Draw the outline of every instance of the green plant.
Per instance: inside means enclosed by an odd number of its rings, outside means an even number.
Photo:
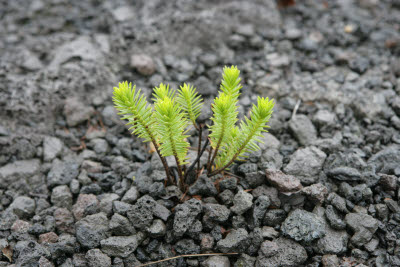
[[[238,126],[238,99],[240,95],[241,83],[240,72],[236,66],[224,67],[222,80],[219,93],[212,105],[213,116],[209,119],[213,122],[210,126],[197,123],[203,103],[195,88],[189,84],[185,84],[178,90],[171,90],[168,85],[162,84],[154,89],[152,101],[153,105],[148,103],[145,96],[130,83],[126,82],[119,83],[119,87],[114,87],[113,101],[123,120],[127,120],[131,131],[146,142],[152,142],[164,166],[169,183],[174,184],[178,183],[181,189],[185,190],[187,186],[186,179],[189,173],[197,166],[197,176],[200,172],[200,158],[210,143],[208,162],[206,168],[208,177],[216,175],[228,169],[235,160],[243,160],[248,153],[259,149],[257,143],[262,142],[260,138],[269,126],[267,124],[273,111],[274,101],[267,98],[257,97],[257,105],[253,105],[250,114],[250,118],[245,117]],[[198,152],[197,157],[190,167],[185,167],[188,163],[187,154],[190,144],[186,141],[188,128],[192,123],[199,133]],[[170,169],[165,158],[172,156],[176,159],[178,178],[178,182]],[[204,126],[211,132],[201,149],[201,142]]]

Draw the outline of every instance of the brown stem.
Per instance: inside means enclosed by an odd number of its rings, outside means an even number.
[[[159,156],[165,169],[166,174],[167,176],[167,180],[168,180],[173,184],[175,184],[174,180],[171,177],[169,173],[169,168],[165,158],[162,156],[160,152],[157,144],[156,144],[154,139],[152,137],[152,142],[155,148],[157,153]]]
[[[202,128],[203,128],[201,124],[199,126],[199,139],[198,148],[198,152],[197,156],[199,157],[201,148],[202,130]],[[197,173],[199,172],[200,168],[200,159],[197,163]]]
[[[183,179],[182,170],[180,163],[180,161],[175,152],[174,150],[174,156],[177,164],[179,179],[179,185],[182,191],[184,191],[184,183]]]
[[[213,149],[210,145],[210,147],[207,163],[207,172],[210,172],[210,168],[211,168],[210,164],[212,151],[213,151]],[[206,139],[210,140],[209,138]]]
[[[185,174],[184,180],[186,180],[186,179],[188,175],[192,170],[196,164],[196,163],[200,161],[200,159],[207,147],[209,143],[209,139],[207,139],[202,149],[195,160],[188,169],[186,173]]]

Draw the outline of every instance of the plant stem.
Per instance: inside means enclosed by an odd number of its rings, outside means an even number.
[[[202,127],[203,128],[201,124],[199,126],[199,136],[198,151],[197,157],[199,157],[200,152],[201,148],[202,131]],[[200,160],[198,160],[197,169],[197,173],[199,172],[200,168]]]
[[[207,139],[202,149],[195,160],[188,169],[186,173],[185,174],[184,180],[186,180],[186,179],[188,175],[193,169],[197,162],[199,162],[201,157],[206,149],[209,143],[209,139]]]
[[[207,172],[209,172],[210,168],[210,164],[211,156],[213,149],[210,145],[210,147],[207,163]],[[208,141],[211,139],[207,138]]]

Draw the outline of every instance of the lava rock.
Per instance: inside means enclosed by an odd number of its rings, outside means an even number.
[[[317,139],[317,132],[314,126],[309,118],[305,115],[299,114],[301,115],[297,115],[289,121],[289,126],[294,135],[301,145],[306,146],[312,145]]]
[[[128,236],[136,233],[136,231],[134,227],[129,221],[127,218],[117,213],[115,213],[111,218],[109,225],[110,230],[114,235],[119,236]]]
[[[342,230],[346,228],[346,223],[342,220],[333,207],[334,206],[328,205],[325,210],[325,215],[331,227],[338,230]]]
[[[131,67],[135,68],[140,74],[147,76],[151,75],[155,72],[156,68],[156,67],[152,59],[152,58],[147,55],[143,54],[134,54],[133,56],[132,54],[130,65],[131,63]]]
[[[59,185],[69,185],[71,181],[77,177],[79,173],[78,167],[80,166],[77,163],[68,161],[61,161],[57,159],[53,161],[52,166],[47,176],[47,184],[49,187],[53,187]]]
[[[151,237],[156,238],[164,236],[166,234],[167,228],[163,221],[159,219],[155,219],[157,220],[154,220],[151,226],[146,229],[146,231]]]
[[[122,201],[130,204],[134,204],[138,198],[139,194],[139,193],[138,189],[134,186],[132,186],[125,194],[122,199]]]
[[[43,157],[44,161],[51,161],[55,158],[61,154],[63,148],[63,144],[61,140],[55,137],[47,136],[43,138]]]
[[[99,212],[99,202],[96,196],[92,194],[80,194],[78,197],[77,201],[74,205],[72,210],[75,218],[77,220],[79,220],[88,215],[94,214]]]
[[[87,252],[85,256],[88,266],[91,267],[111,267],[111,258],[105,254],[99,249],[92,249],[88,251]]]
[[[367,214],[355,213],[348,213],[345,218],[345,221],[352,231],[354,231],[354,235],[351,238],[351,242],[356,246],[360,247],[370,241],[373,235],[378,228],[378,221],[371,216]]]
[[[75,230],[74,219],[73,215],[68,209],[64,208],[59,208],[54,211],[55,225],[58,232],[62,233],[66,233],[75,234]]]
[[[392,145],[380,151],[369,158],[368,163],[369,164],[373,166],[374,166],[376,172],[387,174],[393,173],[394,171],[398,166],[398,162],[400,162],[400,146],[398,145]]]
[[[19,256],[18,257],[15,262],[16,266],[36,266],[38,262],[41,257],[50,258],[50,251],[45,247],[39,244],[34,241],[18,241],[14,248],[14,250],[15,254]]]
[[[249,237],[248,233],[245,229],[241,228],[237,229],[234,229],[223,239],[217,242],[217,249],[224,253],[233,252],[237,252],[241,253],[245,251],[246,250],[250,240]]]
[[[332,178],[336,179],[340,181],[357,181],[361,180],[361,174],[357,169],[349,167],[339,167],[331,169],[327,172],[327,174],[328,176]]]
[[[315,147],[307,147],[305,148],[299,149],[290,157],[290,161],[288,165],[284,169],[286,173],[296,176],[302,183],[308,185],[316,182],[325,160],[327,156],[324,152]]]
[[[289,266],[293,267],[302,265],[307,259],[307,253],[305,249],[300,245],[292,240],[280,237],[272,242],[270,241],[265,241],[262,246],[262,248],[259,253],[255,266],[257,267],[268,266]]]
[[[294,192],[300,190],[302,187],[300,180],[295,177],[291,175],[287,175],[282,172],[278,170],[267,170],[265,171],[268,182],[277,187],[280,191],[285,192]]]
[[[231,213],[231,212],[225,205],[213,204],[209,203],[204,205],[205,215],[208,219],[210,219],[215,222],[219,223],[223,223],[227,221]]]
[[[302,192],[310,199],[315,202],[319,203],[323,203],[328,194],[328,190],[327,187],[319,183],[315,184],[313,184],[309,186],[302,189]]]
[[[267,210],[270,205],[270,201],[268,197],[269,196],[259,196],[254,203],[253,207],[251,211],[251,215],[249,224],[249,228],[252,229],[257,228],[255,227],[260,227],[263,219]]]
[[[96,213],[98,214],[89,215],[82,219],[76,223],[76,237],[79,243],[84,247],[90,249],[96,248],[100,245],[100,241],[107,238],[107,233],[109,229],[109,222],[106,215],[103,213]]]
[[[205,267],[228,267],[232,266],[230,264],[229,258],[226,256],[214,256],[210,257],[201,264]]]
[[[72,204],[72,195],[70,190],[68,186],[66,185],[61,185],[53,188],[51,196],[51,200],[52,204],[58,207],[65,207],[69,209],[71,208]]]
[[[317,252],[321,254],[341,254],[346,252],[348,243],[349,237],[346,231],[344,230],[339,231],[332,229],[326,222],[325,229],[325,236],[319,239],[317,242],[315,247]]]
[[[195,243],[192,239],[182,239],[176,243],[174,247],[175,247],[176,252],[179,254],[199,254],[200,252],[200,246],[196,244]]]
[[[28,218],[30,218],[34,214],[36,206],[36,204],[34,200],[28,197],[24,196],[20,196],[14,199],[9,208],[21,219]]]
[[[146,227],[150,226],[152,221],[153,221],[153,210],[155,209],[156,203],[152,197],[145,195],[138,200],[136,204],[132,206],[132,207],[127,213],[129,219],[136,228],[143,229]]]
[[[241,190],[234,196],[233,203],[234,204],[231,208],[232,212],[233,212],[236,214],[241,215],[242,214],[251,208],[252,204],[253,196],[250,194],[242,190]]]
[[[68,126],[72,127],[77,125],[89,119],[91,115],[92,115],[94,111],[93,107],[89,106],[82,102],[81,102],[79,98],[75,97],[70,97],[65,101],[64,112],[68,125]]]
[[[175,213],[173,225],[174,234],[178,237],[183,236],[183,235],[190,227],[193,223],[196,218],[202,211],[202,206],[200,201],[195,199],[191,199],[181,204],[177,205],[175,211]]]
[[[134,252],[139,245],[143,239],[143,234],[136,234],[138,235],[126,236],[116,236],[101,240],[100,245],[101,243],[101,250],[106,254],[109,256],[114,257],[122,257],[122,258],[126,257],[133,252]]]
[[[299,209],[294,210],[296,211],[291,212],[284,222],[281,229],[284,234],[292,238],[297,241],[302,241],[309,242],[322,237],[325,235],[325,224],[324,220],[315,214]]]
[[[273,210],[268,210],[265,214],[263,221],[264,226],[265,225],[274,227],[281,224],[285,219],[287,215],[285,211],[281,209],[271,209]]]
[[[218,192],[210,178],[209,178],[205,175],[201,175],[193,185],[189,187],[189,191],[188,191],[190,195],[194,195],[211,196],[216,196]]]

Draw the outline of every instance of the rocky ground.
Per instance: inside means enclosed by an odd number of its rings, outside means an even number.
[[[162,263],[157,266],[326,266],[400,266],[400,117],[400,2],[396,0],[297,1],[295,6],[279,9],[273,1],[177,1],[149,0],[126,1],[15,0],[0,2],[0,248],[0,266],[94,266],[133,266],[182,254],[239,252],[239,255],[185,258]],[[190,195],[198,196],[180,204],[176,201],[183,194],[174,186],[163,188],[164,172],[156,156],[136,138],[132,138],[112,106],[112,87],[122,80],[134,81],[149,96],[152,87],[165,80],[175,87],[184,82],[192,82],[205,98],[202,121],[210,116],[209,104],[216,94],[223,65],[237,64],[242,73],[244,88],[240,100],[240,113],[245,115],[257,95],[274,97],[277,105],[261,152],[252,154],[247,162],[233,165],[232,171],[237,175],[217,182],[201,177],[189,190]]]

